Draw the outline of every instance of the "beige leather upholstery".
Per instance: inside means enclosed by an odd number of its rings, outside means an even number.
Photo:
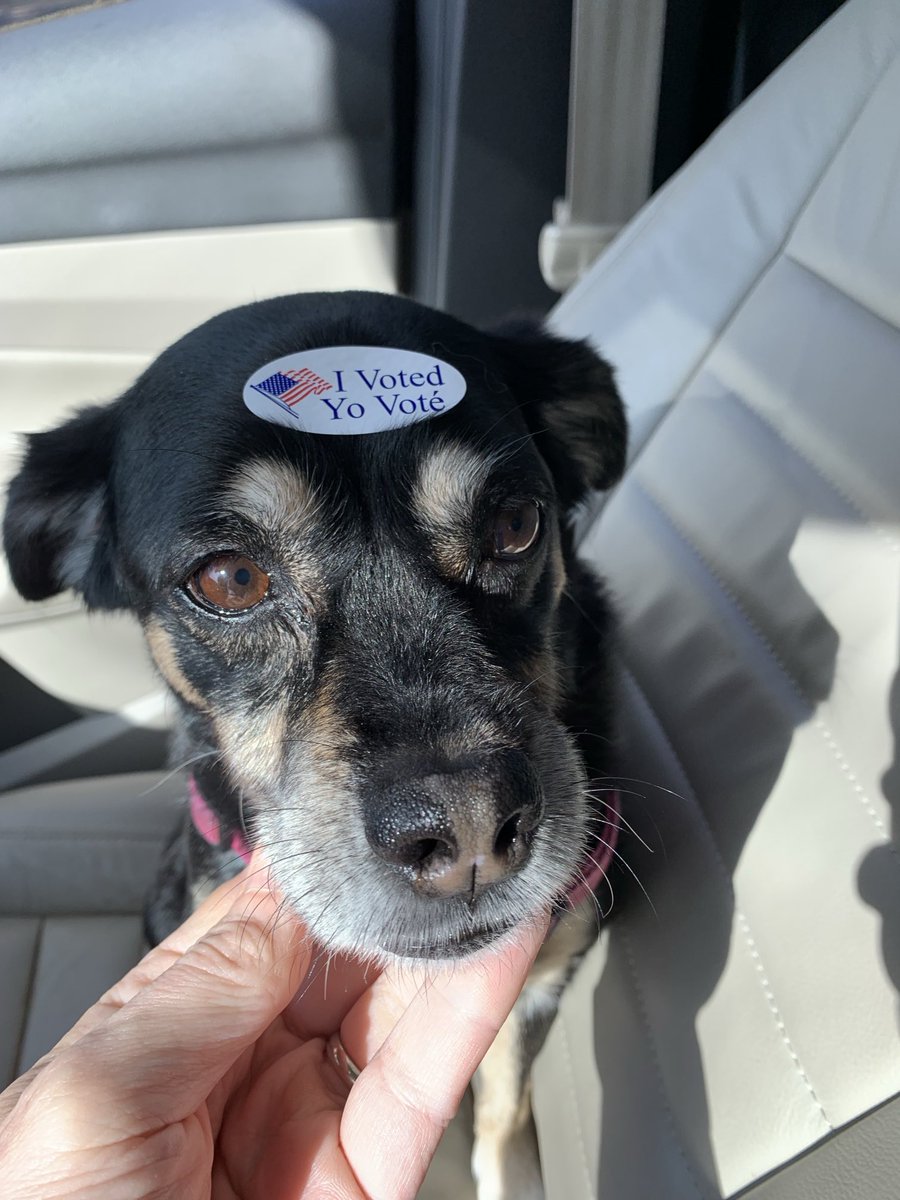
[[[900,856],[897,849],[900,579],[900,9],[893,0],[851,0],[740,112],[641,215],[555,313],[559,330],[593,337],[616,365],[637,433],[631,470],[604,511],[587,513],[581,531],[583,553],[609,578],[621,608],[623,737],[629,788],[625,812],[655,852],[630,843],[627,860],[647,893],[632,884],[622,912],[583,965],[539,1063],[535,1109],[550,1198],[689,1200],[734,1196],[900,1091]],[[898,1195],[899,1136],[878,1155],[861,1155],[872,1173],[841,1196],[869,1199]],[[761,1197],[830,1193],[782,1189],[777,1173]]]

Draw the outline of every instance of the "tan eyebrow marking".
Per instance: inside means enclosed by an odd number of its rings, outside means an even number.
[[[238,511],[247,516],[266,529],[276,528],[280,532],[296,531],[315,516],[318,506],[315,490],[309,480],[305,478],[298,468],[274,459],[256,458],[241,466],[227,486],[225,495]]]
[[[456,578],[464,577],[470,564],[472,550],[468,526],[479,496],[496,461],[496,454],[478,451],[458,441],[447,440],[435,446],[422,463],[412,491],[412,502],[417,522],[431,542],[435,556],[442,570]]]
[[[280,562],[315,609],[324,604],[324,589],[322,565],[313,548],[313,535],[323,519],[321,504],[315,488],[298,467],[276,459],[256,458],[241,466],[224,490],[222,499],[241,515],[250,519],[263,530],[271,542]]]
[[[496,457],[492,454],[481,453],[457,441],[445,441],[434,448],[422,464],[413,492],[413,501],[423,524],[441,529],[464,523],[470,516],[477,498],[487,479]]]

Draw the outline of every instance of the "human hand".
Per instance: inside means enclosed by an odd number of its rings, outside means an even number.
[[[298,922],[282,910],[258,855],[240,877],[217,890],[180,929],[154,950],[90,1010],[48,1055],[0,1096],[0,1172],[5,1200],[154,1199],[297,1200],[301,1197],[394,1200],[415,1196],[436,1148],[472,1075],[518,995],[546,931],[545,921],[521,928],[499,947],[447,967],[400,965],[378,974],[340,957],[326,971],[315,971],[316,948]],[[336,1033],[362,1072],[352,1089],[328,1054],[328,1038]]]

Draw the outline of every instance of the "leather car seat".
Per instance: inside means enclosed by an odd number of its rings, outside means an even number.
[[[629,471],[612,498],[587,510],[578,528],[582,553],[608,577],[621,615],[621,690],[624,816],[646,843],[627,837],[614,886],[638,877],[569,988],[537,1069],[533,1102],[550,1200],[690,1200],[731,1197],[894,1200],[900,1190],[900,858],[897,848],[900,578],[900,8],[894,0],[850,0],[726,125],[634,221],[554,312],[559,331],[594,339],[616,366],[635,432]],[[7,1078],[31,1062],[138,953],[140,895],[184,784],[172,779],[151,793],[134,777],[36,788],[0,796],[0,984],[6,1014],[0,1045]]]
[[[630,839],[620,873],[629,895],[570,987],[536,1072],[535,1108],[548,1196],[608,1200],[691,1200],[737,1196],[877,1200],[900,1196],[900,855],[897,848],[900,712],[900,7],[892,0],[851,0],[765,84],[645,209],[554,311],[556,329],[593,339],[617,367],[634,432],[629,471],[606,507],[584,514],[580,550],[609,580],[620,610],[624,813],[650,847]]]

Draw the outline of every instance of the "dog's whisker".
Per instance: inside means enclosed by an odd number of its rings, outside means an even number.
[[[333,959],[333,954],[329,951],[327,954],[326,959],[323,986],[323,998],[327,1001],[327,994],[330,969]]]
[[[580,603],[574,596],[567,585],[563,590],[563,594],[576,609],[585,621],[601,639],[605,638],[605,632],[599,628]]]
[[[582,903],[589,902],[592,907],[592,918],[605,920],[613,910],[614,895],[611,895],[610,907],[605,911],[595,891],[590,891]],[[580,905],[576,908],[566,907],[561,911],[582,921],[591,919],[585,917],[579,911]],[[603,878],[612,894],[612,889],[611,885],[606,877]],[[586,882],[583,878],[580,882]]]
[[[597,820],[602,824],[612,825],[619,830],[626,829],[651,854],[656,853],[653,849],[624,816],[619,809],[605,801],[599,796],[587,793],[595,803],[600,804],[614,814],[616,823],[605,820],[598,815],[594,816],[589,814],[586,818],[586,824]]]
[[[615,794],[634,797],[640,800],[646,800],[646,796],[640,792],[618,786],[602,786],[595,781],[586,789],[586,793],[595,796]]]
[[[681,793],[675,790],[654,782],[639,778],[620,775],[612,775],[604,777],[610,781],[611,786],[615,786],[615,782],[619,780],[628,783],[633,783],[659,791],[666,793],[682,801],[686,802],[687,798]]]
[[[215,750],[209,750],[194,756],[167,771],[159,780],[140,793],[141,797],[148,796],[161,787],[176,775],[190,766],[211,757],[221,757],[221,751]]]
[[[576,880],[586,887],[588,891],[588,896],[594,904],[600,917],[605,920],[613,910],[615,898],[612,882],[607,871],[603,873],[602,880],[607,886],[610,893],[610,907],[604,912],[594,888],[590,886],[589,880],[581,868],[576,868],[574,873]],[[570,912],[578,910],[569,909]]]
[[[586,737],[593,738],[599,740],[605,744],[610,746],[614,744],[613,740],[609,737],[587,729],[573,729],[569,731],[578,739]]]
[[[645,803],[641,805],[644,816],[652,825],[659,845],[665,858],[666,852],[666,845],[652,812]],[[600,790],[608,792],[616,792],[622,795],[633,797],[637,800],[646,802],[647,798],[643,793],[617,786],[613,786]],[[594,787],[593,791],[599,790]],[[600,800],[599,796],[595,799]]]
[[[241,927],[239,946],[243,949],[243,939],[249,927],[250,922],[261,904],[264,902],[265,897],[261,894],[252,896],[250,903],[244,912]],[[260,934],[261,939],[265,940],[268,934],[269,917]],[[269,880],[269,891],[272,892],[271,880]]]
[[[658,913],[644,885],[626,858],[613,846],[599,839],[598,839],[603,846],[611,852],[612,856],[616,858],[628,872],[639,886],[656,918],[658,919]]]

